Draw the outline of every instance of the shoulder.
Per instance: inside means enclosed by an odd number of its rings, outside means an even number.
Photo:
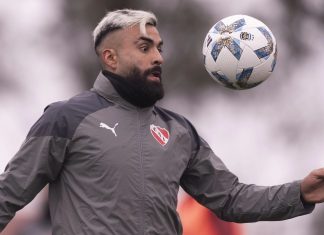
[[[112,104],[100,96],[96,93],[91,91],[86,91],[75,96],[68,100],[56,102],[49,105],[45,108],[43,114],[38,121],[34,124],[29,133],[28,136],[54,136],[66,138],[71,138],[76,128],[85,117],[92,113],[104,108],[111,106]]]
[[[157,106],[155,106],[155,109],[154,109],[159,116],[165,121],[167,122],[173,120],[179,122],[179,124],[185,125],[187,121],[187,119],[183,116],[179,114],[164,108]]]
[[[162,119],[167,122],[173,120],[171,121],[175,121],[182,126],[187,129],[194,138],[196,138],[198,135],[195,128],[192,124],[187,118],[182,115],[169,110],[158,106],[155,106],[155,110]]]
[[[93,91],[85,91],[69,99],[69,100],[57,102],[51,104],[45,108],[45,114],[47,111],[52,112],[57,112],[61,114],[65,113],[74,114],[80,113],[84,113],[85,115],[96,111],[103,108],[108,107],[112,105],[112,103],[108,101]]]
[[[184,127],[192,126],[192,125],[189,120],[182,115],[164,108],[157,106],[155,106],[155,110],[162,119],[167,122],[173,120],[177,122],[181,125],[186,126]]]

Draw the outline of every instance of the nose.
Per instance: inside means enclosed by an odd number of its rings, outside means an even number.
[[[163,57],[159,49],[156,49],[155,51],[153,63],[155,65],[161,65],[164,61]]]

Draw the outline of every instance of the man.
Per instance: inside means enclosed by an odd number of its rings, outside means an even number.
[[[95,49],[103,68],[92,89],[74,97],[67,101],[51,104],[31,129],[21,148],[0,177],[0,228],[3,229],[17,211],[31,201],[44,186],[49,183],[49,204],[54,234],[124,234],[182,234],[181,222],[176,211],[178,190],[180,185],[200,203],[208,208],[225,221],[248,222],[263,220],[282,220],[309,213],[313,210],[314,204],[324,200],[324,169],[315,170],[303,180],[272,187],[264,187],[243,184],[229,171],[185,118],[155,105],[156,101],[162,98],[164,94],[161,79],[163,59],[161,53],[163,43],[156,27],[157,19],[152,13],[125,9],[111,12],[106,15],[94,30]]]

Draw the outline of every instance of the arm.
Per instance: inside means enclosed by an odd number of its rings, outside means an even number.
[[[237,177],[229,171],[222,162],[212,151],[204,140],[200,139],[198,148],[190,162],[188,167],[181,180],[182,187],[200,203],[210,209],[221,218],[224,220],[236,222],[253,222],[263,220],[282,220],[309,213],[313,210],[314,206],[312,205],[303,204],[301,200],[300,189],[300,182],[297,181],[292,183],[269,187],[243,184],[239,182]]]
[[[58,136],[47,135],[54,127],[59,128],[55,120],[56,114],[51,110],[44,114],[40,120],[33,126],[25,141],[18,152],[6,167],[5,172],[0,175],[0,231],[4,229],[8,222],[12,219],[16,212],[30,202],[47,183],[53,181],[58,175],[62,165],[69,140]]]

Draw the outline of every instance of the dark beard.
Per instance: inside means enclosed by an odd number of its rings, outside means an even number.
[[[162,82],[150,81],[147,77],[154,71],[161,71],[161,66],[156,66],[151,69],[146,70],[142,75],[141,72],[136,66],[131,70],[127,76],[123,77],[115,74],[105,70],[104,69],[103,73],[110,81],[120,96],[130,103],[138,107],[143,108],[153,106],[158,100],[162,99],[164,95],[164,91],[163,87]]]

